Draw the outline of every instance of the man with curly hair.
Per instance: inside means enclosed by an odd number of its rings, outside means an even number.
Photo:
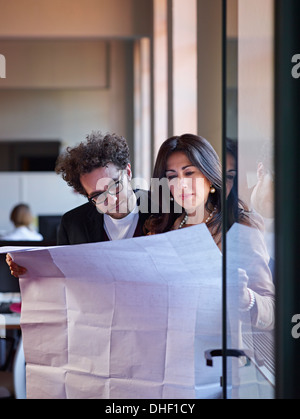
[[[69,211],[63,215],[59,230],[57,244],[62,245],[71,245],[129,238],[143,235],[143,224],[149,216],[148,210],[149,206],[148,192],[143,190],[133,191],[131,184],[132,174],[130,162],[129,148],[125,138],[114,134],[103,135],[97,130],[86,137],[86,141],[73,148],[68,147],[64,153],[59,156],[56,166],[56,173],[61,174],[63,179],[76,191],[88,199],[87,203]],[[12,274],[18,277],[27,271],[17,265],[8,257],[7,262],[10,267]]]
[[[98,131],[87,136],[86,141],[81,143],[75,148],[69,148],[58,158],[56,166],[56,173],[61,174],[64,180],[79,193],[87,197],[89,202],[66,213],[62,218],[58,236],[58,244],[77,244],[129,238],[142,235],[142,227],[149,214],[138,211],[142,206],[140,200],[148,200],[148,192],[139,190],[136,196],[131,186],[132,173],[130,162],[129,147],[124,137],[113,134],[103,135]]]

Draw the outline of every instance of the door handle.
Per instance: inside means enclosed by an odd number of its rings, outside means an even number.
[[[224,352],[226,357],[244,357],[248,360],[245,366],[249,366],[251,364],[251,360],[250,358],[251,354],[247,351],[247,354],[244,350],[234,349],[228,349]],[[206,350],[205,353],[205,357],[207,366],[213,367],[213,358],[216,357],[223,357],[224,353],[223,349],[213,349],[211,350]]]

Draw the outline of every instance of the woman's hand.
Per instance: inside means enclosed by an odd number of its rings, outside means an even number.
[[[245,270],[239,268],[238,270],[239,278],[239,308],[242,310],[246,310],[248,306],[249,307],[251,300],[250,295],[248,289],[248,283],[249,279]]]
[[[8,265],[10,269],[11,274],[17,278],[18,278],[23,275],[27,272],[27,269],[19,265],[14,262],[9,254],[6,254],[6,262]]]

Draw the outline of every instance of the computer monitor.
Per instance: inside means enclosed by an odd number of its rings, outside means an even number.
[[[6,263],[6,255],[4,254],[0,254],[0,293],[20,293],[19,283],[18,279],[11,275],[10,270],[7,264]]]
[[[57,235],[59,226],[61,221],[62,215],[40,215],[41,216],[38,216],[39,232],[43,237],[45,241],[49,241],[55,243],[56,243],[57,239]]]
[[[1,252],[0,257],[0,293],[20,293],[19,283],[18,279],[11,275],[10,270],[6,262],[6,254]],[[2,240],[0,243],[0,247],[30,247],[35,247],[52,246],[54,242],[50,241],[6,241]]]

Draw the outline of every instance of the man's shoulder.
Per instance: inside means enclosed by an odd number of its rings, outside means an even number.
[[[98,214],[98,213],[94,207],[88,202],[86,203],[81,205],[68,211],[63,215],[63,219],[66,220],[71,220],[75,218],[79,218],[84,217],[95,215],[95,213]]]

